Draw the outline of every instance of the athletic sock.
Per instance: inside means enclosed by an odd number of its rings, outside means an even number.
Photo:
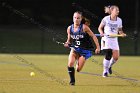
[[[112,67],[112,65],[117,61],[113,59],[115,58],[112,57],[110,61],[110,63],[108,67],[108,68]]]
[[[105,73],[109,73],[108,72],[109,67],[108,69],[110,61],[111,60],[106,60],[104,57],[103,63],[103,67],[104,71],[103,69],[103,74]]]
[[[68,67],[68,71],[70,78],[70,83],[75,83],[75,71],[74,67]]]

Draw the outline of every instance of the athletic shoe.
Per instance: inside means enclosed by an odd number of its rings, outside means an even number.
[[[108,73],[107,72],[103,74],[103,77],[108,77]]]
[[[110,66],[109,70],[109,74],[112,74],[112,68]]]
[[[70,82],[69,85],[74,86],[75,84],[75,82]]]

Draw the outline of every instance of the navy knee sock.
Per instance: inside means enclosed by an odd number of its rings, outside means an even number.
[[[75,71],[74,67],[68,67],[68,71],[70,78],[70,83],[74,83],[75,81]]]

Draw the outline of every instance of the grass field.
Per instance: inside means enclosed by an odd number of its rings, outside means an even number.
[[[140,93],[140,58],[138,55],[137,57],[131,56],[121,56],[117,64],[113,66],[114,74],[107,78],[105,78],[101,77],[102,71],[102,62],[103,56],[97,56],[93,57],[88,60],[87,61],[81,73],[76,73],[76,85],[74,86],[70,86],[68,85],[69,81],[69,77],[67,71],[67,61],[68,55],[49,55],[29,54],[0,54],[0,93]],[[36,75],[32,77],[30,76],[30,72],[34,71]],[[94,62],[92,62],[92,61],[94,57]]]

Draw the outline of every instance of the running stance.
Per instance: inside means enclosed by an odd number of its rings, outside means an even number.
[[[69,44],[73,45],[75,47],[72,47],[69,55],[68,62],[68,71],[70,78],[70,83],[68,84],[73,85],[75,85],[75,72],[74,65],[75,61],[77,61],[76,68],[77,72],[81,71],[81,69],[82,69],[84,65],[86,60],[90,57],[92,56],[93,46],[91,39],[95,42],[96,47],[95,52],[96,54],[100,52],[100,48],[97,37],[95,35],[90,29],[87,25],[81,23],[82,19],[82,13],[78,11],[74,13],[73,18],[73,24],[68,27],[67,30],[67,41],[66,41],[64,46],[67,47],[69,47]]]
[[[117,37],[111,38],[110,38],[104,35],[107,34],[105,35],[116,34],[120,34],[124,36],[125,38],[126,34],[124,32],[123,34],[122,26],[122,22],[121,18],[118,17],[119,13],[119,9],[118,6],[114,5],[107,7],[105,7],[105,13],[111,14],[109,15],[104,17],[101,22],[98,28],[98,30],[101,36],[102,36],[101,43],[101,51],[102,49],[105,55],[105,57],[103,61],[103,77],[107,77],[109,72],[111,75],[112,73],[112,69],[111,69],[113,64],[116,63],[117,59],[118,60],[120,54],[119,52],[119,48],[118,39]]]

